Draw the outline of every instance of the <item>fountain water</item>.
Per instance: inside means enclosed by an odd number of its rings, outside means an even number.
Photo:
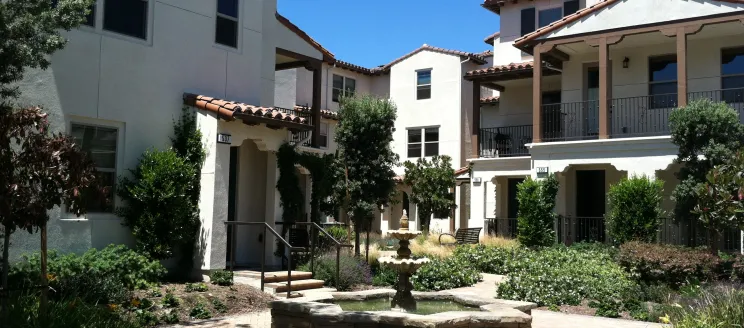
[[[410,240],[414,239],[422,233],[409,230],[409,221],[405,209],[400,220],[400,229],[392,231],[388,234],[399,241],[399,248],[397,251],[397,257],[384,257],[379,259],[380,264],[390,267],[398,272],[398,281],[395,286],[396,292],[391,301],[391,308],[398,311],[407,312],[416,310],[416,301],[412,294],[413,285],[410,281],[410,277],[423,265],[429,262],[429,258],[411,259],[411,251],[409,248]]]

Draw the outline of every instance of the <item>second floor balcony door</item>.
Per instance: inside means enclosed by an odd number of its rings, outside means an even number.
[[[585,136],[597,136],[599,132],[599,69],[595,66],[589,66],[586,71],[586,81],[584,93],[585,109],[584,115],[586,117],[584,129]]]

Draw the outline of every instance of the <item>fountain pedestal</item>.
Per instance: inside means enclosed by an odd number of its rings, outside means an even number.
[[[396,292],[391,301],[391,308],[400,311],[407,312],[416,310],[416,302],[412,294],[413,285],[410,281],[411,275],[424,264],[429,262],[428,258],[414,259],[410,259],[411,251],[409,248],[410,240],[415,238],[421,234],[421,232],[408,231],[408,219],[404,210],[403,216],[400,221],[401,229],[389,232],[390,236],[399,240],[399,247],[397,251],[397,257],[383,257],[378,260],[383,265],[389,266],[398,272],[398,281],[396,285]]]

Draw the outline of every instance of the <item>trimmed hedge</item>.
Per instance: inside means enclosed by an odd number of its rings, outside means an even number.
[[[637,242],[629,242],[620,246],[618,261],[625,268],[638,275],[640,280],[650,284],[663,283],[674,287],[678,287],[689,282],[699,282],[715,280],[720,271],[721,260],[704,250],[671,245]]]
[[[637,241],[652,242],[656,240],[662,214],[661,204],[663,184],[662,180],[653,180],[645,176],[634,176],[628,179],[624,179],[610,187],[608,195],[609,212],[606,217],[607,226],[609,235],[616,244],[620,244],[630,241]]]

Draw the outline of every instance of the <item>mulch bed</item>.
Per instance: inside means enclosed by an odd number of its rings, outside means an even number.
[[[196,291],[186,292],[186,284],[180,283],[168,283],[156,288],[138,291],[135,296],[141,299],[145,298],[153,302],[153,307],[149,310],[160,316],[175,310],[181,322],[195,321],[189,315],[192,309],[200,303],[210,312],[212,318],[231,316],[264,310],[268,308],[268,303],[275,298],[251,286],[236,284],[232,286],[220,286],[208,283],[204,283],[208,290],[202,292]],[[180,300],[180,305],[174,308],[169,308],[163,305],[163,299],[168,291]],[[224,307],[215,304],[224,303]]]
[[[570,305],[562,305],[558,307],[559,310],[554,312],[559,312],[568,314],[572,314],[592,316],[596,316],[596,309],[588,306],[588,301],[583,301],[580,305],[576,306]],[[619,319],[634,320],[628,312],[621,312]],[[554,311],[547,306],[543,306],[536,309],[547,311]]]

